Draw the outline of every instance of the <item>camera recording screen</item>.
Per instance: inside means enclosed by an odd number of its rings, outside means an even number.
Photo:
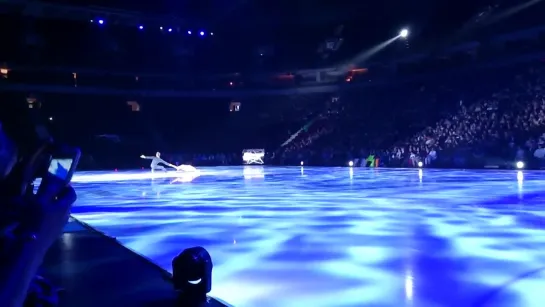
[[[65,179],[69,176],[70,171],[73,161],[72,159],[52,159],[48,171],[49,173],[58,177],[58,178]]]

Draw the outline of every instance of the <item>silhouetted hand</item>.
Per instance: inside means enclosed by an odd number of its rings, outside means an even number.
[[[21,225],[30,232],[40,249],[44,252],[61,236],[64,227],[68,221],[72,206],[76,200],[77,196],[73,188],[57,177],[49,174],[43,182],[46,186],[41,186],[39,190],[38,194],[25,197],[24,201],[30,202],[31,205],[24,210],[24,216]]]

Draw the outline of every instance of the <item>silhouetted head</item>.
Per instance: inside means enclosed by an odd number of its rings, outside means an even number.
[[[160,158],[161,154],[160,152],[156,152],[156,157],[159,158]]]

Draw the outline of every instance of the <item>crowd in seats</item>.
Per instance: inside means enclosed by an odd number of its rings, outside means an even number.
[[[545,126],[545,92],[543,87],[545,79],[545,66],[537,64],[516,75],[510,84],[472,103],[460,102],[456,113],[437,122],[434,126],[430,126],[392,149],[392,158],[410,166],[416,166],[418,162],[422,162],[426,165],[433,165],[442,153],[448,154],[454,151],[466,151],[476,159],[480,157],[497,158],[507,161],[531,161],[533,154],[539,145],[534,139],[543,133]]]
[[[297,146],[293,146],[284,151],[281,159],[282,163],[297,164],[303,160],[310,164],[329,165],[344,165],[350,160],[357,160],[363,165],[369,164],[367,157],[371,155],[378,157],[380,164],[386,166],[414,167],[420,164],[439,167],[482,167],[493,162],[501,167],[510,167],[517,161],[524,161],[535,167],[539,167],[545,154],[543,134],[545,130],[545,65],[541,62],[476,72],[471,76],[461,76],[457,79],[447,77],[440,84],[435,81],[400,86],[388,92],[361,91],[359,99],[355,93],[346,93],[340,97],[346,110],[336,118],[329,118],[327,130],[316,129],[316,133],[306,138],[302,138]],[[378,105],[371,110],[372,103]]]
[[[527,65],[472,72],[468,75],[438,77],[373,88],[366,88],[343,91],[336,94],[315,94],[291,96],[257,97],[242,102],[239,112],[229,112],[229,101],[193,100],[181,103],[178,99],[147,99],[139,102],[141,108],[136,113],[119,97],[72,96],[61,94],[40,96],[42,111],[53,116],[52,128],[61,139],[83,147],[85,156],[82,164],[91,169],[131,168],[143,164],[138,155],[161,151],[172,163],[200,165],[235,165],[241,163],[241,150],[251,148],[265,148],[269,163],[297,166],[302,160],[308,165],[346,165],[348,160],[358,161],[357,165],[369,165],[369,155],[376,156],[373,165],[404,167],[418,166],[419,162],[431,167],[482,167],[495,158],[506,166],[520,160],[537,166],[541,165],[545,154],[545,116],[544,63],[538,62]],[[210,119],[203,123],[203,115]]]
[[[280,152],[283,158],[293,153],[300,153],[300,151],[312,145],[316,141],[323,136],[329,134],[333,131],[334,124],[339,115],[344,111],[344,107],[338,96],[334,95],[326,98],[316,106],[314,112],[309,112],[309,116],[305,117],[306,124],[298,131],[292,135],[294,137],[286,144],[282,144],[284,145]],[[309,117],[311,116],[316,116],[313,118]]]

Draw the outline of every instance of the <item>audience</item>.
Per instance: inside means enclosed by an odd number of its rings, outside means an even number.
[[[317,164],[346,164],[348,160],[365,161],[369,155],[378,155],[382,165],[416,167],[421,162],[426,166],[484,166],[486,159],[500,159],[509,163],[520,161],[542,164],[545,126],[545,66],[541,63],[535,63],[529,67],[507,70],[500,74],[488,71],[489,84],[478,89],[472,88],[475,81],[471,79],[453,82],[448,86],[421,86],[416,90],[411,91],[401,87],[396,94],[405,94],[404,104],[410,106],[405,112],[399,104],[385,104],[381,110],[369,116],[369,112],[354,112],[354,105],[362,103],[353,94],[341,96],[343,106],[337,114],[322,113],[320,120],[283,150],[281,156],[284,163],[295,164],[299,160],[310,160]],[[436,121],[411,135],[403,134],[400,130],[413,131],[414,126],[388,125],[384,122],[397,121],[409,123],[431,123],[436,117]],[[370,92],[367,97],[370,104],[388,94]],[[414,119],[403,120],[404,112]],[[395,102],[395,94],[386,96]],[[389,117],[394,112],[396,117]],[[470,99],[459,99],[465,96]]]
[[[0,300],[5,307],[20,307],[26,303],[30,306],[42,305],[28,300],[40,297],[32,294],[40,293],[40,285],[37,281],[44,280],[36,276],[37,271],[47,251],[54,241],[59,238],[68,219],[71,207],[76,199],[75,191],[55,176],[48,177],[47,186],[41,188],[37,194],[27,191],[20,195],[15,194],[13,187],[17,186],[21,187],[30,186],[31,182],[21,182],[13,184],[22,177],[16,176],[19,166],[9,162],[15,160],[17,151],[12,150],[8,151],[0,150],[0,166],[4,166],[0,171],[0,215],[1,219],[0,250]],[[0,149],[9,148],[13,145],[7,135],[0,128]],[[30,164],[27,169],[33,173],[37,171]]]

